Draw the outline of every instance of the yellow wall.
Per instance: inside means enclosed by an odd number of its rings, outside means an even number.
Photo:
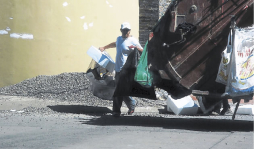
[[[66,72],[85,72],[89,65],[91,59],[86,53],[90,46],[100,47],[116,40],[116,37],[120,35],[120,24],[126,21],[130,22],[132,29],[131,34],[138,39],[139,11],[138,0],[0,0],[0,74],[0,87],[17,83],[29,78],[39,75],[54,75]],[[9,36],[13,33],[24,34],[29,34],[32,39],[14,38]],[[113,58],[115,58],[115,49],[111,49],[107,50]],[[83,28],[85,23],[88,25],[87,29]],[[7,34],[3,34],[4,30],[8,30]],[[67,1],[68,5],[64,5]]]

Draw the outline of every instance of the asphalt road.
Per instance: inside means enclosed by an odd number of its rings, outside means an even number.
[[[171,114],[158,112],[154,109],[137,109],[138,112],[133,116],[124,115],[119,118],[114,118],[109,114],[110,110],[106,107],[91,107],[74,104],[63,103],[48,101],[39,101],[35,102],[31,98],[20,101],[18,99],[0,102],[0,149],[56,149],[60,148],[67,149],[108,149],[162,149],[166,148],[179,149],[233,149],[253,149],[253,116],[243,115],[237,115],[234,121],[231,120],[231,115],[225,116],[178,116]],[[48,110],[25,110],[21,110],[28,105],[42,109],[45,108]]]
[[[17,149],[22,148],[41,149],[72,148],[89,149],[96,149],[101,148],[120,149],[149,149],[167,148],[182,149],[206,149],[210,148],[217,149],[225,148],[232,149],[237,149],[241,148],[246,149],[253,149],[253,121],[239,120],[231,121],[233,120],[206,118],[171,118],[143,116],[125,116],[118,118],[114,118],[110,115],[98,116],[93,116],[85,114],[52,114],[48,115],[42,114],[25,114],[27,115],[9,113],[11,114],[1,114],[0,123],[0,141],[1,139],[0,147],[6,149],[10,148]]]

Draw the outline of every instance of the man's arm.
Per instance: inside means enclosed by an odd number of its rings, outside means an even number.
[[[138,50],[138,51],[142,52],[143,50],[144,49],[138,46],[131,45],[131,46],[128,47],[131,48],[137,48]]]
[[[141,48],[138,46],[135,47],[139,50],[137,51],[143,52],[143,48]]]
[[[143,52],[143,48],[140,44],[138,40],[135,38],[134,39],[134,43],[136,45],[134,45],[136,49],[137,47],[138,51]]]
[[[116,42],[113,42],[103,47],[99,47],[99,50],[102,52],[107,49],[111,48],[115,48],[116,46]]]

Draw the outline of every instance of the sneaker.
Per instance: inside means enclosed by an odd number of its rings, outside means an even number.
[[[133,109],[129,109],[128,111],[128,115],[132,115],[134,113],[135,109],[136,105],[137,107],[138,101],[134,99],[135,101],[135,107]]]
[[[220,113],[220,115],[228,115],[233,113],[230,108],[231,107],[223,109]]]
[[[219,115],[221,114],[215,111],[212,111],[210,115]]]
[[[132,115],[134,113],[134,109],[128,111],[128,115]]]

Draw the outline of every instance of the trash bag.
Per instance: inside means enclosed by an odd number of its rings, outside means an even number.
[[[155,86],[158,88],[162,89],[168,92],[172,98],[176,99],[180,99],[191,94],[192,92],[192,91],[186,88],[179,83],[179,82],[171,80],[164,79],[160,78],[158,73],[157,72],[153,72],[154,79],[153,84]]]
[[[148,41],[147,41],[144,48],[141,56],[139,61],[138,62],[137,68],[135,74],[134,80],[140,84],[141,85],[145,87],[151,87],[152,85],[152,83],[153,79],[152,74],[149,70],[148,67],[148,63],[147,59],[148,53],[147,47]]]
[[[109,100],[113,100],[113,96],[115,89],[115,85],[114,70],[112,73],[107,71],[107,69],[101,66],[94,60],[92,60],[86,72],[86,75],[90,82],[89,90],[93,95],[102,99]]]
[[[135,74],[138,64],[140,57],[139,51],[135,48],[129,55],[125,64],[122,69],[119,73],[119,81],[117,82],[115,91],[113,96],[115,97],[122,96],[131,96],[145,98],[152,99],[156,99],[154,88],[153,86],[149,87],[144,87],[134,80]]]
[[[90,73],[87,73],[87,78],[89,79],[90,83],[89,90],[91,91],[93,95],[102,99],[109,100],[113,100],[113,96],[115,89],[115,83],[114,76],[106,75],[105,74],[104,78],[99,80],[95,78],[92,72],[88,72]]]

